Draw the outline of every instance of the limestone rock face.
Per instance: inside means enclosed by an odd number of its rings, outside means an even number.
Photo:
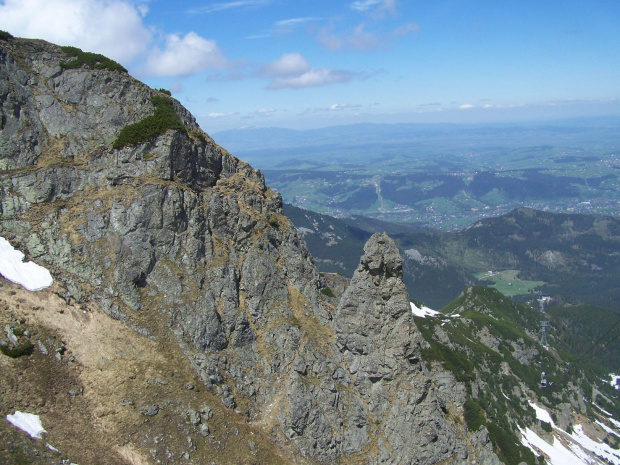
[[[251,426],[269,432],[276,442],[310,462],[330,463],[337,459],[350,463],[458,463],[478,449],[467,444],[474,439],[446,420],[442,407],[452,398],[457,410],[462,388],[444,381],[440,391],[419,357],[424,340],[414,324],[402,275],[402,262],[394,243],[385,234],[371,237],[355,275],[336,308],[321,301],[319,275],[303,240],[281,210],[281,196],[265,186],[263,175],[215,144],[197,125],[193,117],[175,100],[172,104],[187,131],[171,130],[147,142],[115,150],[111,145],[122,128],[153,113],[153,90],[124,73],[85,69],[63,69],[59,63],[69,60],[57,46],[43,42],[13,39],[0,42],[0,234],[54,273],[60,295],[67,301],[95,301],[110,317],[121,320],[146,337],[156,340],[163,334],[173,334],[208,389],[215,391],[232,415],[245,414]]]

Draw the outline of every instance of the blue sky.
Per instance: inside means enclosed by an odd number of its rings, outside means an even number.
[[[154,87],[168,88],[196,117],[207,133],[245,126],[271,126],[306,128],[361,122],[480,122],[620,114],[620,1],[561,1],[391,0],[313,1],[257,0],[185,1],[79,0],[0,0],[0,28],[20,37],[42,38],[63,45],[75,45],[87,51],[101,52],[126,65],[132,75]]]

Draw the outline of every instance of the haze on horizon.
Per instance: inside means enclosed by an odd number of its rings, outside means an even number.
[[[38,38],[107,55],[125,65],[135,77],[156,88],[168,88],[197,118],[203,129],[210,133],[245,126],[273,126],[301,129],[362,122],[454,122],[467,123],[619,115],[620,37],[616,30],[620,19],[620,4],[614,0],[523,2],[444,0],[429,2],[410,0],[289,1],[281,0],[235,0],[167,2],[160,0],[1,0],[0,5],[0,28],[18,37]]]

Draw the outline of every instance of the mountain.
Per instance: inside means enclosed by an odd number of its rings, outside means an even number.
[[[2,34],[0,38],[0,235],[27,258],[51,272],[52,285],[36,292],[0,279],[0,322],[4,330],[0,344],[0,414],[0,462],[5,463],[172,463],[414,463],[419,464],[514,463],[514,456],[529,463],[543,463],[530,449],[535,438],[526,430],[520,439],[514,425],[536,428],[530,413],[516,409],[508,421],[510,446],[494,430],[505,427],[490,416],[495,413],[471,383],[483,388],[489,357],[469,357],[475,374],[463,380],[459,368],[436,358],[437,347],[426,326],[417,326],[403,278],[403,261],[395,243],[388,235],[376,233],[367,238],[351,280],[333,274],[320,275],[300,233],[283,212],[281,195],[266,186],[262,174],[218,145],[198,127],[192,115],[165,92],[149,88],[106,57],[37,40],[18,39]],[[520,405],[529,400],[565,412],[566,425],[585,425],[591,435],[617,447],[613,423],[583,402],[564,407],[564,395],[596,401],[615,417],[615,390],[586,373],[587,380],[544,402],[539,391],[522,388],[518,393]],[[532,371],[520,356],[513,380],[528,386]],[[495,298],[486,311],[503,315],[516,307]],[[476,402],[486,421],[470,422],[471,402]],[[537,347],[530,337],[516,342],[527,354]],[[583,390],[595,387],[608,401]]]
[[[531,295],[534,289],[549,293],[568,301],[579,301],[615,310],[620,296],[620,255],[617,250],[620,239],[620,218],[579,214],[561,214],[521,208],[497,217],[480,220],[461,230],[447,233],[357,216],[339,219],[297,208],[285,204],[285,210],[295,224],[303,233],[310,250],[322,271],[336,271],[351,277],[354,267],[349,259],[365,238],[376,232],[388,232],[398,245],[404,260],[404,280],[411,294],[433,307],[440,308],[458,296],[464,287],[477,282],[495,285],[502,279],[502,275],[488,271],[513,270],[514,295],[523,299]],[[446,284],[440,288],[432,285],[441,279]],[[336,270],[330,266],[336,262],[341,267]]]

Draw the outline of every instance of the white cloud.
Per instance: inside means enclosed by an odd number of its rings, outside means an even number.
[[[365,31],[365,25],[366,24],[362,23],[356,27],[352,35],[348,39],[349,44],[355,49],[360,50],[369,50],[377,48],[380,44],[380,40],[373,34]]]
[[[365,13],[369,13],[376,19],[382,19],[387,15],[394,16],[397,12],[397,0],[359,0],[354,2],[349,6],[354,10]]]
[[[280,20],[275,23],[277,27],[282,28],[290,28],[298,26],[310,22],[319,21],[323,20],[321,18],[313,17],[303,17],[299,18],[293,18],[285,20]]]
[[[356,104],[334,104],[329,107],[330,112],[331,111],[340,111],[345,109],[360,108],[360,105]]]
[[[419,28],[418,24],[412,23],[408,23],[396,29],[393,33],[394,36],[399,37],[400,37],[418,32]]]
[[[188,13],[193,14],[212,13],[234,9],[244,8],[249,7],[258,7],[269,4],[271,0],[239,0],[235,1],[225,2],[218,3],[200,8],[188,10]]]
[[[310,66],[307,60],[300,53],[285,53],[278,59],[262,67],[259,72],[261,76],[270,78],[300,75],[310,70]]]
[[[373,8],[373,7],[382,3],[382,0],[360,0],[353,2],[350,6],[351,8],[358,11],[367,11]]]
[[[367,24],[363,21],[351,32],[339,36],[333,33],[333,25],[322,28],[318,31],[317,40],[329,50],[336,51],[345,49],[364,50],[374,50],[380,48],[388,48],[396,39],[418,32],[419,26],[413,23],[407,23],[397,28],[390,32],[377,34],[366,30]]]
[[[0,29],[6,30],[17,37],[38,38],[62,45],[72,45],[88,51],[101,53],[122,63],[128,63],[146,50],[152,39],[152,32],[141,22],[148,9],[145,5],[136,6],[125,0],[6,0],[0,3]]]
[[[469,109],[474,108],[474,105],[470,104],[463,104],[459,106],[459,109]]]
[[[336,83],[342,83],[350,81],[353,75],[349,72],[320,68],[316,68],[308,71],[297,76],[290,76],[275,78],[267,89],[277,90],[284,89],[297,89],[309,87],[318,87]]]
[[[287,53],[272,62],[261,67],[257,74],[260,77],[268,78],[272,80],[267,88],[272,90],[287,89],[296,89],[308,87],[315,87],[338,83],[348,82],[353,78],[353,74],[347,71],[324,68],[312,68],[307,60],[300,53]]]
[[[224,57],[215,41],[202,38],[192,31],[182,38],[174,34],[167,35],[165,48],[161,50],[157,48],[152,51],[147,61],[144,71],[146,75],[163,76],[186,76],[210,69],[222,70],[229,66],[228,60]]]
[[[207,117],[213,119],[218,119],[226,116],[226,114],[224,113],[218,113],[214,112],[208,114]]]

